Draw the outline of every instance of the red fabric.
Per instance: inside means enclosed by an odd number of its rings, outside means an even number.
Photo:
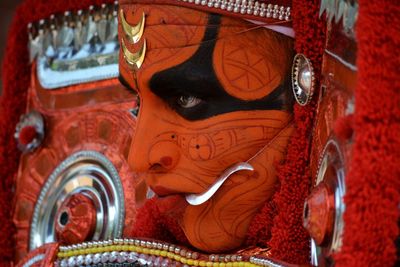
[[[0,266],[6,266],[13,258],[13,235],[14,231],[11,218],[11,214],[13,179],[16,173],[20,154],[16,148],[16,143],[13,136],[16,124],[19,120],[20,115],[24,113],[26,106],[26,93],[29,85],[30,69],[27,47],[28,38],[27,29],[27,24],[49,16],[54,13],[64,12],[66,10],[75,10],[81,8],[87,8],[90,4],[99,5],[104,2],[112,2],[114,1],[88,0],[52,1],[42,0],[29,0],[21,4],[16,11],[9,33],[3,65],[3,94],[1,98],[0,109],[0,175],[1,179],[0,184],[0,219]]]
[[[400,70],[400,6],[398,1],[384,0],[359,0],[360,5],[357,28],[358,50],[358,82],[355,94],[355,101],[354,126],[355,136],[352,161],[346,179],[346,194],[345,199],[346,211],[344,215],[345,228],[342,251],[335,256],[336,266],[394,266],[396,259],[396,248],[394,243],[399,234],[398,223],[399,217],[400,185],[400,82],[398,70]]]

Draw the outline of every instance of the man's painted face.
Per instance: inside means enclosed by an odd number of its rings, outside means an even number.
[[[250,222],[259,209],[273,194],[276,180],[275,167],[283,158],[288,139],[292,131],[288,94],[287,76],[291,55],[290,40],[264,29],[245,22],[179,7],[163,5],[138,5],[121,5],[127,22],[132,25],[138,24],[144,11],[146,15],[144,34],[140,43],[132,44],[125,39],[125,33],[120,28],[120,36],[129,51],[139,51],[145,38],[147,46],[143,65],[137,71],[130,67],[121,51],[120,64],[121,81],[139,93],[140,103],[137,127],[128,163],[157,195],[157,201],[161,203],[170,200],[169,211],[179,223],[191,245],[201,250],[209,252],[221,252],[239,247],[243,241]],[[245,171],[232,175],[208,202],[198,206],[191,206],[183,200],[186,193],[203,193],[214,183],[224,170],[235,163],[249,160],[255,171]]]

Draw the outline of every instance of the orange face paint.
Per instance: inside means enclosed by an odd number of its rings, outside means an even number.
[[[291,54],[290,41],[264,29],[252,29],[254,25],[241,21],[217,17],[201,12],[188,9],[163,5],[122,5],[126,19],[132,25],[138,22],[142,13],[146,13],[146,23],[143,39],[146,39],[147,49],[143,65],[137,70],[130,68],[121,54],[120,63],[120,72],[123,80],[140,94],[140,107],[137,126],[128,163],[159,196],[166,198],[181,196],[172,209],[191,245],[201,250],[209,252],[221,252],[239,247],[243,241],[250,222],[259,209],[273,194],[276,181],[275,164],[283,159],[287,143],[292,130],[287,93],[289,89],[285,85]],[[225,169],[238,162],[249,160],[261,150],[263,151],[250,161],[254,168],[255,172],[242,172],[231,176],[210,200],[200,206],[191,206],[183,201],[184,194],[204,192],[211,186]],[[127,44],[129,50],[136,51],[141,44]],[[120,36],[124,36],[120,28]]]

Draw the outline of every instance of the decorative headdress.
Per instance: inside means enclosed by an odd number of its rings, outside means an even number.
[[[357,60],[358,80],[355,95],[356,107],[353,116],[351,129],[355,134],[353,154],[346,180],[346,212],[344,216],[345,227],[342,250],[335,256],[336,266],[364,266],[368,264],[384,265],[393,264],[396,260],[396,248],[393,241],[399,234],[397,223],[399,216],[398,204],[400,200],[399,187],[399,157],[400,145],[397,135],[399,126],[398,119],[400,97],[398,79],[395,70],[400,69],[398,57],[399,6],[391,0],[380,1],[360,0],[357,28],[358,54]],[[29,85],[30,74],[28,53],[22,53],[30,40],[32,56],[38,56],[38,62],[43,58],[43,69],[53,71],[51,62],[55,54],[61,55],[66,47],[66,58],[60,58],[55,71],[65,71],[60,66],[64,65],[69,71],[75,55],[74,48],[83,52],[85,45],[79,41],[85,37],[89,44],[104,46],[107,42],[114,43],[114,36],[105,34],[99,19],[97,37],[91,39],[89,33],[72,37],[69,26],[62,23],[60,28],[51,26],[52,14],[72,10],[80,10],[100,1],[83,0],[66,7],[64,2],[32,1],[24,2],[17,12],[10,33],[4,67],[4,90],[1,101],[0,162],[0,176],[4,180],[0,187],[1,221],[0,241],[2,245],[0,252],[0,261],[11,262],[13,253],[13,226],[10,218],[12,191],[19,155],[13,135],[16,124],[26,108],[26,91]],[[309,261],[309,236],[302,227],[303,203],[309,192],[312,182],[310,178],[309,159],[311,148],[311,135],[318,103],[315,96],[306,106],[294,105],[294,115],[297,130],[290,141],[286,161],[279,169],[280,190],[273,197],[274,207],[265,206],[251,225],[248,236],[249,244],[254,244],[255,237],[265,234],[266,220],[273,223],[269,244],[275,257],[289,262],[304,263]],[[296,36],[295,49],[306,57],[312,64],[315,75],[315,88],[319,87],[322,57],[325,47],[325,21],[320,18],[320,12],[328,11],[328,19],[339,18],[351,10],[345,9],[347,1],[320,1],[309,1],[295,0],[291,1],[213,0],[189,0],[185,1],[171,0],[147,0],[139,2],[178,5],[253,21],[281,31],[291,23]],[[50,34],[51,42],[40,35],[57,29],[68,38],[58,38]],[[97,64],[104,64],[102,51],[96,50],[92,55]],[[145,243],[139,249],[157,250],[161,244]],[[31,39],[25,34],[27,25],[38,20],[38,26],[32,24]],[[114,9],[106,23],[110,28],[114,17]],[[390,18],[391,27],[387,27],[387,12],[394,13]],[[83,15],[78,12],[66,14],[68,25],[71,14]],[[111,55],[107,67],[116,63]],[[345,28],[353,24],[345,18]],[[254,262],[268,266],[271,262]],[[277,208],[276,215],[272,218],[273,208]],[[123,246],[117,241],[113,246]],[[71,37],[75,42],[66,42]],[[62,83],[49,87],[66,85]],[[51,18],[46,22],[40,19]],[[128,4],[133,1],[121,1]],[[54,48],[59,51],[51,53]],[[111,3],[107,8],[113,8]]]

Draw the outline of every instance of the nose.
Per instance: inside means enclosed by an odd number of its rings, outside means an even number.
[[[175,135],[167,134],[161,134],[164,132],[170,132],[166,123],[154,117],[148,119],[141,117],[138,122],[133,141],[131,144],[128,160],[128,162],[131,168],[134,172],[142,173],[150,170],[163,171],[168,171],[173,169],[178,164],[180,156],[179,149],[175,140]]]
[[[151,147],[149,155],[149,160],[151,167],[149,168],[154,169],[155,169],[160,167],[165,170],[168,171],[174,169],[174,168],[177,164],[179,160],[179,152],[177,148],[176,144],[171,141],[164,140],[157,143],[153,146]]]

